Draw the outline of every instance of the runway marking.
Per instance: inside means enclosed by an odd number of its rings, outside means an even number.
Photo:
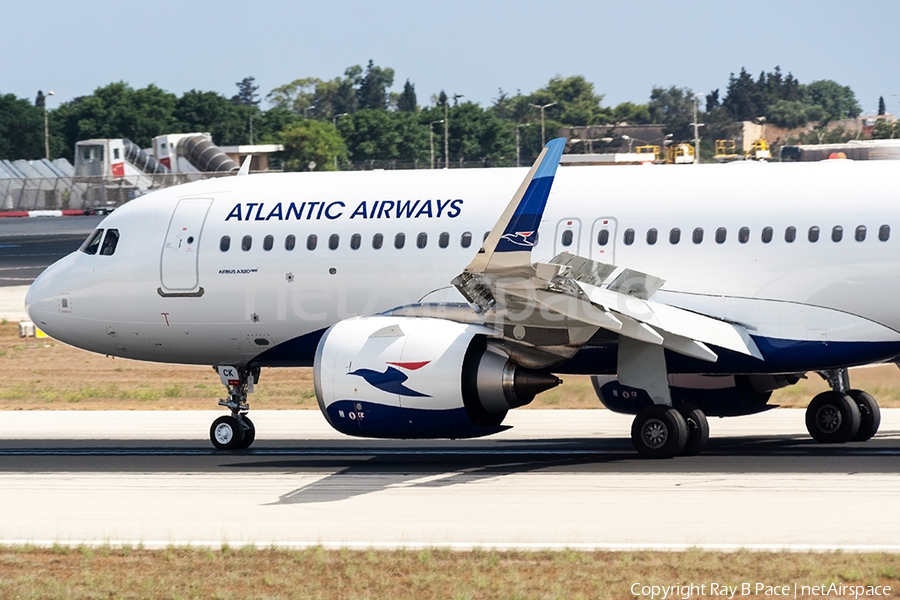
[[[0,456],[210,456],[233,457],[274,456],[484,456],[626,456],[638,458],[631,448],[617,449],[613,448],[595,449],[565,448],[523,448],[499,449],[471,448],[447,449],[399,449],[395,448],[375,449],[308,449],[304,448],[294,449],[265,448],[245,451],[225,452],[213,449],[187,448],[0,448]],[[900,448],[842,448],[832,457],[865,456],[900,456]],[[830,456],[817,446],[810,446],[807,450],[787,449],[771,449],[766,452],[766,456],[812,456],[825,457]],[[722,452],[710,451],[706,456],[723,456]],[[731,455],[730,448],[723,448],[725,455]]]
[[[0,539],[1,546],[73,547],[137,547],[149,550],[175,548],[201,548],[220,549],[224,543],[233,548],[249,547],[299,550],[313,548],[322,548],[328,550],[413,550],[446,549],[462,552],[476,550],[517,551],[562,551],[566,550],[589,551],[639,551],[682,552],[694,549],[709,551],[734,552],[743,550],[775,552],[784,551],[801,553],[812,552],[895,553],[900,552],[900,544],[743,544],[721,543],[613,543],[493,542],[456,542],[436,543],[411,541],[405,542],[382,542],[360,541],[338,542],[316,541],[270,541],[242,542],[224,539],[219,541],[199,540],[130,540],[114,539],[92,540]]]

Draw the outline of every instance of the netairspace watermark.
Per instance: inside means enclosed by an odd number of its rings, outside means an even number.
[[[816,585],[804,585],[796,583],[787,585],[774,585],[760,582],[730,584],[718,583],[696,584],[652,585],[638,582],[631,585],[630,591],[636,598],[648,598],[652,600],[686,600],[699,596],[706,597],[717,596],[731,600],[735,598],[760,596],[769,597],[799,598],[825,596],[848,598],[889,597],[891,593],[891,586],[877,586],[853,585],[836,583]]]

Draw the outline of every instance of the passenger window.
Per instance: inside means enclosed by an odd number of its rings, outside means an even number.
[[[225,236],[221,237],[219,246],[221,252],[227,252],[230,248],[230,236]]]
[[[358,250],[361,245],[361,236],[359,233],[351,235],[350,246],[352,250]]]
[[[565,230],[561,237],[561,242],[562,246],[567,247],[572,245],[574,235],[572,230]]]
[[[103,233],[103,229],[95,229],[87,238],[80,248],[81,251],[89,255],[95,255],[99,248]]]
[[[725,242],[727,237],[727,228],[721,227],[716,230],[715,239],[716,243],[721,244]]]
[[[598,245],[603,246],[607,245],[609,240],[609,229],[603,229],[599,232],[597,241]]]
[[[658,234],[657,229],[652,228],[647,231],[646,239],[647,245],[653,245],[657,242]]]
[[[450,238],[450,234],[447,232],[442,232],[439,237],[439,248],[447,248],[449,244]]]
[[[251,249],[252,245],[252,237],[249,235],[245,235],[242,239],[242,250],[244,251],[248,251]]]
[[[808,233],[808,238],[809,242],[814,243],[818,241],[820,232],[819,227],[815,226],[810,226]]]
[[[418,248],[422,249],[426,247],[427,243],[427,234],[423,232],[418,234],[416,243]]]
[[[773,227],[764,227],[761,234],[761,239],[763,243],[770,243],[773,238]]]
[[[859,242],[863,242],[866,238],[867,230],[864,225],[861,225],[856,228],[855,233],[855,240]]]
[[[285,239],[285,250],[290,251],[294,250],[296,243],[296,237],[293,235],[288,235]]]
[[[274,238],[272,235],[268,235],[264,237],[263,248],[265,251],[269,251],[273,248],[274,242]]]
[[[698,244],[702,243],[703,239],[704,233],[703,229],[698,227],[694,229],[692,235],[692,239],[693,243]]]
[[[674,228],[670,230],[669,240],[670,244],[677,244],[680,242],[681,232],[679,228]]]
[[[485,231],[483,238],[483,242],[486,241],[486,240],[490,233],[488,230],[486,233]]]
[[[100,251],[100,255],[110,255],[114,254],[119,238],[119,234],[117,229],[108,229]]]
[[[471,244],[472,240],[472,234],[469,232],[464,232],[461,237],[461,248],[469,248]]]
[[[405,244],[405,233],[399,233],[395,235],[394,245],[396,249],[402,249]]]
[[[880,227],[879,232],[879,237],[878,235],[880,241],[884,242],[888,240],[890,236],[890,226],[885,224]]]
[[[331,250],[335,250],[338,248],[339,244],[339,235],[337,234],[332,234],[329,238],[329,249]]]
[[[373,236],[372,247],[373,245],[373,249],[381,249],[383,245],[383,241],[384,237],[383,234],[377,233]]]
[[[796,238],[796,228],[792,226],[786,227],[784,239],[788,243],[793,243]]]
[[[633,245],[635,238],[635,231],[632,229],[626,229],[623,236],[623,241],[625,245]]]
[[[743,244],[748,242],[750,237],[750,231],[748,227],[743,227],[739,229],[738,237],[738,241]]]
[[[833,242],[841,242],[843,235],[843,230],[842,226],[833,226],[831,237]]]
[[[317,236],[314,234],[312,234],[308,236],[307,241],[307,249],[311,251],[316,249],[317,245]]]

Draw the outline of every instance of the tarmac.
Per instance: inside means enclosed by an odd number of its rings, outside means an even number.
[[[12,322],[27,321],[29,318],[25,309],[25,296],[30,286],[25,285],[19,286],[0,287],[0,320],[4,320]]]

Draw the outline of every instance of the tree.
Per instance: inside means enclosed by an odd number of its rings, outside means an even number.
[[[607,122],[612,118],[610,111],[601,107],[602,95],[595,94],[593,84],[589,82],[582,76],[566,77],[557,76],[550,79],[547,85],[533,93],[530,97],[530,103],[541,105],[556,103],[556,106],[546,109],[545,117],[554,117],[566,125],[581,126],[592,125]]]
[[[315,91],[318,85],[322,83],[318,78],[301,78],[275,88],[265,97],[272,105],[280,108],[292,110],[302,115],[304,110],[315,105]]]
[[[847,118],[855,118],[860,114],[861,109],[850,86],[843,86],[832,80],[819,80],[802,87],[802,93],[806,103],[821,106],[824,111],[826,120],[837,120]]]
[[[694,105],[694,95],[691,89],[672,86],[668,88],[655,87],[652,89],[648,108],[651,122],[663,125],[666,133],[671,133],[675,141],[684,141],[692,139],[694,135],[692,126]]]
[[[346,148],[343,140],[330,124],[312,120],[302,120],[291,125],[281,133],[281,138],[285,148],[284,153],[284,169],[290,171],[302,171],[311,170],[326,171],[335,170],[334,161],[346,161]]]
[[[54,128],[64,140],[64,156],[71,158],[76,141],[93,138],[127,138],[142,147],[148,147],[155,136],[171,132],[178,125],[173,113],[178,98],[152,84],[145,88],[134,89],[124,82],[118,82],[96,89],[92,95],[79,97],[61,105],[52,113]]]
[[[250,136],[250,120],[256,117],[259,111],[255,106],[236,103],[215,92],[191,90],[176,101],[173,115],[177,123],[172,132],[209,132],[214,142],[221,145],[235,145],[248,143]]]
[[[386,109],[388,101],[387,91],[393,84],[394,70],[390,68],[383,68],[375,65],[370,58],[365,73],[358,80],[357,97],[359,109]]]
[[[416,112],[418,109],[416,95],[414,86],[407,78],[402,92],[397,99],[397,110],[404,112]]]
[[[254,84],[256,78],[249,76],[236,83],[239,92],[230,100],[235,104],[242,106],[253,107],[258,107],[259,103],[257,92],[259,86]]]
[[[645,124],[651,123],[649,107],[645,104],[637,105],[630,102],[623,102],[612,109],[612,119],[614,123]]]
[[[0,94],[0,159],[16,160],[21,159],[37,159],[44,156],[43,124],[43,109],[34,105],[28,100],[19,98],[12,94]],[[54,153],[58,149],[54,143]]]
[[[378,110],[365,108],[358,111],[352,115],[342,119],[338,123],[339,131],[346,141],[348,152],[353,161],[365,161],[369,160],[388,161],[401,158],[399,149],[402,139],[391,113],[385,110]]]
[[[879,97],[878,109],[878,113],[876,113],[880,116],[886,114],[886,108],[883,96]]]

